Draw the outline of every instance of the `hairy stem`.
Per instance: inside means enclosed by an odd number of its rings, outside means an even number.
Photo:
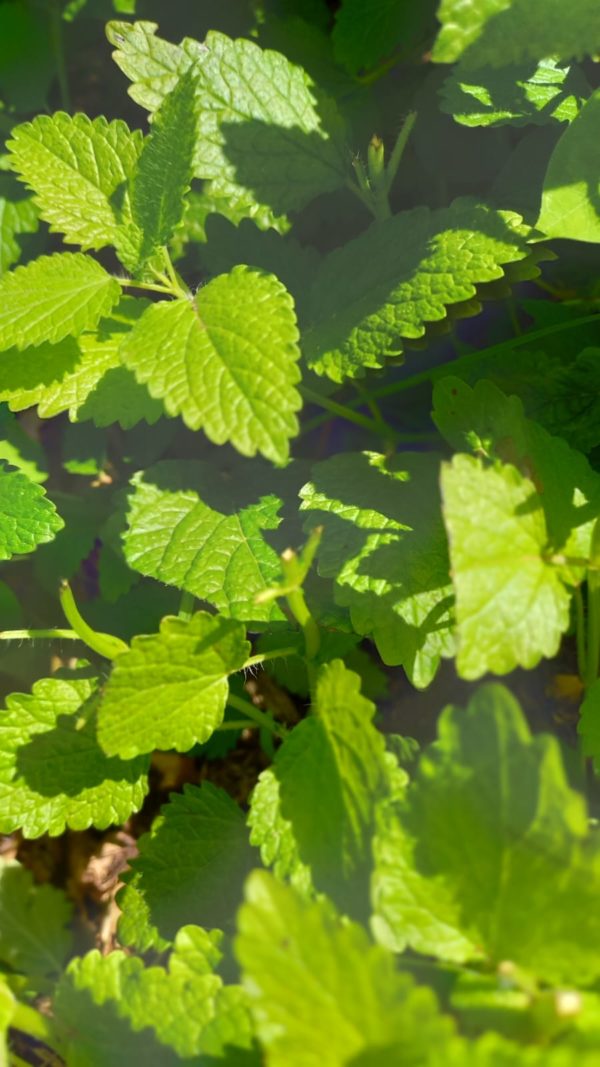
[[[281,724],[275,722],[267,715],[248,701],[231,693],[230,693],[227,700],[228,705],[240,712],[262,729],[265,729],[279,738],[284,738],[287,734],[287,729]]]
[[[0,640],[34,640],[38,639],[59,640],[81,640],[80,635],[71,629],[51,628],[46,629],[23,629],[0,631]]]
[[[245,662],[242,668],[243,670],[265,662],[282,658],[292,655],[298,655],[298,649],[294,647],[288,647],[286,648],[270,650],[263,653],[256,654],[249,657]]]
[[[349,407],[327,398],[305,386],[301,386],[300,390],[305,399],[312,403],[316,404],[332,414],[379,435],[382,431],[382,426],[373,418],[363,415]],[[395,437],[395,431],[384,423],[387,437]],[[366,403],[363,399],[360,403]]]
[[[80,614],[74,599],[73,594],[68,582],[63,581],[60,588],[59,597],[62,608],[66,618],[80,638],[87,646],[100,655],[111,660],[129,649],[128,645],[116,636],[95,631],[89,626]]]

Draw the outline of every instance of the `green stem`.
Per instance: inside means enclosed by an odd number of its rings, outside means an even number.
[[[559,332],[585,325],[592,322],[600,322],[600,314],[592,314],[577,319],[532,331],[493,346],[468,352],[458,358],[412,376],[372,390],[370,394],[372,399],[380,399],[413,389],[427,383],[433,383],[440,378],[457,373],[480,360],[492,358]],[[319,415],[303,426],[303,432],[314,429],[327,420],[327,415]],[[362,400],[357,397],[348,401],[346,411],[362,406]],[[396,441],[420,439],[419,435],[404,436],[395,434]],[[327,400],[330,405],[335,401]]]
[[[244,670],[253,666],[262,664],[267,661],[274,660],[292,655],[298,655],[298,648],[294,647],[289,647],[285,648],[272,650],[250,656],[245,662],[242,668]]]
[[[303,632],[307,657],[310,661],[315,658],[320,648],[320,631],[307,606],[303,590],[298,588],[287,594],[287,602],[290,610]]]
[[[365,405],[370,411],[374,421],[378,427],[380,435],[386,440],[395,438],[395,432],[392,428],[386,421],[376,400],[373,399],[368,391],[360,382],[355,380],[352,384],[357,392],[362,398]]]
[[[190,621],[194,613],[195,599],[195,595],[187,591],[183,591],[181,597],[178,610],[178,617],[188,622]]]
[[[265,729],[280,738],[284,738],[287,734],[287,729],[281,724],[274,722],[271,718],[248,701],[231,693],[230,693],[227,701],[228,705],[240,712],[262,729]]]
[[[52,51],[55,58],[62,109],[67,112],[71,112],[71,103],[64,47],[62,14],[60,0],[53,0],[50,13],[50,30]]]
[[[577,659],[579,676],[583,684],[585,684],[586,674],[586,654],[585,613],[582,589],[579,585],[575,591],[574,598],[576,622],[576,633]]]
[[[18,639],[33,640],[39,639],[60,640],[81,640],[80,635],[71,629],[51,628],[46,629],[27,629],[0,631],[0,640],[14,640]]]
[[[597,679],[600,660],[600,582],[596,573],[588,572],[588,601],[587,634],[588,638],[585,675],[584,676],[585,687],[589,688]]]
[[[173,295],[173,290],[170,285],[168,287],[164,285],[157,285],[147,282],[136,281],[132,279],[125,279],[117,277],[116,279],[122,287],[131,287],[140,289],[144,291],[156,292],[172,296]]]
[[[111,660],[129,650],[129,646],[119,638],[113,635],[94,631],[85,621],[79,612],[68,582],[62,581],[59,593],[59,597],[64,614],[73,629],[87,646],[100,655]]]
[[[255,729],[259,727],[253,720],[247,719],[241,720],[232,720],[223,723],[217,728],[217,732],[230,731],[244,729]]]
[[[301,386],[300,390],[305,399],[312,403],[316,404],[332,414],[342,418],[352,423],[377,434],[381,433],[381,428],[376,420],[367,416],[361,414],[344,405],[330,399],[305,386]],[[386,426],[386,431],[389,436],[394,436],[394,431]]]
[[[387,187],[388,194],[393,184],[409,138],[415,123],[417,116],[417,112],[410,112],[407,116],[404,122],[392,151],[386,171]]]
[[[174,291],[178,296],[190,297],[191,293],[189,287],[185,284],[175,268],[172,261],[167,247],[163,246],[162,251],[167,273]]]

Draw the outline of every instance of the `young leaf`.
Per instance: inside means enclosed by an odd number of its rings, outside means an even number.
[[[340,383],[347,377],[361,377],[368,368],[383,367],[388,356],[398,356],[403,350],[402,339],[423,337],[427,324],[445,319],[448,306],[474,298],[477,284],[503,278],[504,266],[527,259],[526,230],[519,215],[490,208],[466,198],[437,211],[419,207],[370,226],[365,232],[325,258],[315,276],[309,299],[309,314],[312,325],[303,339],[306,358],[312,369]]]
[[[335,580],[334,594],[337,603],[350,608],[352,624],[357,633],[372,636],[384,663],[403,666],[414,685],[423,687],[429,684],[439,665],[441,656],[453,655],[453,606],[446,535],[440,514],[439,479],[440,457],[434,454],[403,453],[390,458],[375,454],[347,452],[314,465],[311,480],[301,491],[301,510],[311,512],[305,526],[307,530],[322,523],[324,531],[319,552],[319,574]]]
[[[349,913],[360,907],[369,860],[374,804],[389,788],[383,736],[371,725],[376,707],[360,694],[360,679],[338,659],[319,670],[313,712],[296,727],[277,752],[273,770],[279,784],[281,818],[290,824],[300,860],[309,867],[316,889],[329,893]]]
[[[282,501],[275,494],[263,495],[260,487],[266,471],[258,471],[260,484],[242,487],[243,476],[232,486],[228,472],[216,472],[214,466],[195,461],[165,461],[134,476],[128,500],[127,528],[123,536],[124,555],[129,565],[140,573],[191,593],[213,605],[220,613],[249,622],[285,618],[275,603],[255,604],[256,595],[276,584],[280,577],[280,560],[266,539],[263,531],[276,529],[280,521],[278,514]]]
[[[490,671],[503,675],[518,666],[533,668],[543,656],[552,657],[558,652],[561,636],[569,625],[569,595],[555,567],[545,559],[548,536],[541,500],[532,482],[510,465],[485,467],[479,459],[466,455],[455,455],[453,462],[442,467],[443,511],[449,537],[452,574],[456,598],[456,619],[458,642],[457,668],[462,678],[475,679]]]
[[[0,460],[0,559],[9,559],[14,555],[30,553],[39,545],[51,541],[64,525],[62,518],[58,515],[53,503],[47,498],[42,487],[17,470],[8,467]]]
[[[503,686],[491,685],[480,688],[466,710],[448,707],[439,721],[439,739],[421,758],[418,774],[397,811],[398,826],[391,837],[385,827],[376,845],[375,908],[392,933],[390,942],[407,938],[419,952],[441,954],[437,931],[440,920],[474,946],[463,958],[484,952],[489,965],[508,959],[540,979],[559,986],[576,976],[584,986],[596,978],[600,967],[597,951],[600,923],[595,905],[600,876],[600,854],[597,841],[589,831],[584,800],[568,786],[557,740],[549,735],[532,736],[518,704]]]
[[[600,33],[596,0],[575,0],[568,8],[559,0],[442,0],[437,15],[442,25],[433,49],[433,62],[450,63],[460,59],[465,68],[498,67],[528,59],[539,59],[549,56],[566,59],[594,54],[600,46]]]
[[[15,861],[1,860],[0,865],[0,962],[4,968],[35,978],[59,974],[62,970],[66,956],[71,946],[72,936],[68,928],[72,915],[72,906],[62,891],[58,890],[49,884],[35,885],[30,871]]]
[[[596,243],[600,241],[600,218],[598,212],[600,149],[598,145],[597,132],[600,119],[600,90],[597,90],[584,105],[580,113],[561,137],[552,154],[544,180],[541,208],[536,227],[549,237],[570,239]]]
[[[117,657],[111,674],[105,686],[98,714],[98,739],[106,754],[126,759],[159,748],[186,751],[196,743],[206,741],[222,721],[229,690],[227,676],[241,668],[250,651],[243,624],[199,611],[189,622],[175,617],[163,618],[159,634],[138,636],[133,639],[130,650]]]
[[[230,928],[241,896],[243,881],[256,855],[249,845],[243,812],[225,791],[205,781],[201,787],[185,786],[182,794],[172,794],[170,803],[163,807],[161,820],[151,833],[140,838],[138,856],[132,864],[136,887],[146,906],[150,924],[157,928],[161,937],[172,938],[183,924],[194,923],[208,927]]]
[[[68,115],[62,111],[52,115],[39,115],[34,120],[15,127],[8,145],[12,167],[35,196],[34,200],[42,219],[50,224],[51,232],[63,232],[65,243],[81,245],[83,249],[99,249],[114,242],[120,219],[130,217],[129,196],[126,183],[134,170],[142,145],[142,134],[138,131],[131,132],[122,120],[108,122],[102,115],[92,120],[84,114]]]
[[[117,243],[121,259],[128,268],[137,273],[148,259],[162,246],[166,245],[182,218],[184,209],[184,197],[189,188],[193,170],[193,156],[196,138],[197,112],[194,77],[188,72],[182,76],[175,88],[166,97],[154,119],[150,136],[145,140],[131,183],[131,224],[121,231]]]
[[[252,457],[258,452],[278,464],[287,462],[290,438],[298,433],[296,414],[303,404],[295,386],[300,379],[298,333],[292,299],[276,277],[240,265],[227,274],[216,277],[192,299],[155,303],[147,310],[121,344],[121,358],[154,397],[162,399],[169,415],[181,415],[189,429],[202,429],[216,445],[230,441],[241,454]]]
[[[111,23],[108,28],[109,39],[120,47],[114,58],[133,82],[132,94],[137,101],[153,112],[176,81],[176,75],[191,69],[197,80],[198,120],[194,175],[209,182],[208,193],[225,198],[264,228],[272,225],[286,227],[285,214],[300,210],[315,197],[343,186],[348,175],[344,124],[332,101],[317,92],[307,74],[279,53],[261,49],[248,39],[231,40],[223,34],[211,31],[202,45],[186,40],[178,48],[155,37],[154,23]]]
[[[101,318],[109,313],[121,296],[121,288],[117,280],[107,273],[101,265],[90,257],[79,253],[60,253],[42,257],[0,277],[0,351],[15,346],[20,349],[47,341],[55,343],[70,335],[77,335],[95,327]]]
[[[456,121],[468,127],[533,124],[540,125],[550,122],[572,122],[589,92],[589,87],[577,66],[562,66],[552,59],[543,59],[536,65],[529,62],[496,70],[488,67],[475,71],[465,71],[459,66],[446,80],[441,92],[441,110],[453,115]]]
[[[76,830],[83,830],[92,825],[100,829],[122,822],[140,808],[147,791],[148,759],[142,758],[128,762],[107,758],[99,746],[96,735],[96,718],[98,702],[98,680],[88,667],[35,682],[31,695],[15,693],[6,698],[6,708],[0,714],[0,830],[10,834],[20,827],[25,837],[35,838],[44,833],[60,835],[67,826]]]
[[[361,927],[348,921],[342,923],[326,900],[310,903],[265,872],[253,872],[246,887],[246,902],[240,912],[236,953],[241,964],[258,1035],[267,1053],[269,1067],[332,1067],[363,1062],[359,1053],[386,1054],[385,1063],[421,1064],[445,1061],[445,1046],[452,1033],[452,1024],[439,1013],[431,990],[415,986],[410,976],[397,972],[392,954],[372,944]]]
[[[586,458],[558,437],[553,437],[542,427],[525,416],[521,401],[515,396],[508,397],[491,382],[482,379],[472,388],[457,378],[447,377],[436,383],[434,390],[434,404],[433,419],[442,434],[457,451],[472,450],[477,455],[513,464],[535,484],[545,515],[549,546],[568,555],[589,558],[593,526],[600,509],[600,477],[591,467]]]
[[[119,301],[113,317],[103,318],[96,332],[86,332],[76,338],[66,338],[57,344],[43,343],[22,355],[13,349],[0,354],[0,400],[7,401],[11,410],[18,411],[37,405],[39,418],[50,418],[66,410],[72,423],[91,419],[96,426],[103,427],[117,423],[124,429],[130,429],[141,421],[153,424],[165,413],[162,404],[151,397],[145,387],[137,382],[132,372],[122,365],[119,352],[124,333],[134,325],[148,305],[148,301],[125,296]]]
[[[18,261],[21,255],[21,247],[15,238],[20,234],[33,233],[38,229],[38,214],[32,199],[28,198],[14,201],[0,196],[0,276],[14,263]]]

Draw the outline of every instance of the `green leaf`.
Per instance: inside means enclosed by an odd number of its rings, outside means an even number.
[[[32,978],[59,974],[62,970],[65,958],[71,946],[72,936],[68,928],[72,915],[72,906],[62,891],[58,890],[49,884],[35,885],[30,871],[15,861],[1,860],[0,865],[0,961],[3,966]]]
[[[271,1067],[335,1067],[356,1062],[361,1051],[386,1052],[389,1064],[445,1063],[445,1045],[452,1032],[452,1023],[438,1014],[435,998],[430,989],[416,987],[409,975],[397,973],[392,954],[371,943],[362,927],[348,921],[340,921],[326,899],[312,904],[265,872],[254,872],[247,883],[246,902],[241,910],[236,952],[243,970],[256,1028]]]
[[[454,653],[452,587],[450,582],[447,540],[440,514],[439,477],[440,457],[435,454],[403,453],[390,458],[372,453],[346,453],[317,463],[312,470],[312,481],[301,490],[301,510],[310,512],[306,530],[322,523],[324,531],[319,552],[319,574],[335,580],[334,594],[337,604],[349,607],[353,628],[360,634],[372,636],[386,665],[402,665],[413,683],[420,688],[429,684],[442,657]]]
[[[184,74],[174,89],[165,98],[153,121],[151,135],[145,140],[131,183],[131,226],[126,226],[117,243],[123,262],[136,274],[148,259],[162,246],[166,245],[182,218],[184,209],[184,198],[189,188],[193,171],[193,156],[196,138],[197,112],[194,77],[189,73]]]
[[[458,642],[457,669],[462,678],[475,679],[490,671],[503,675],[518,666],[533,668],[544,655],[549,658],[557,653],[562,635],[569,625],[569,596],[556,567],[545,560],[548,536],[542,503],[533,483],[511,465],[485,467],[480,459],[466,455],[457,455],[451,464],[443,464],[442,475],[443,511],[449,537],[452,574],[456,598],[456,619]]]
[[[334,660],[319,670],[312,714],[299,723],[277,751],[273,771],[279,783],[281,817],[290,824],[301,861],[309,866],[316,889],[329,893],[349,913],[361,906],[368,871],[375,802],[389,790],[384,738],[372,724],[375,706],[360,694],[360,677],[347,669],[342,660]]]
[[[402,339],[414,339],[424,336],[427,324],[446,319],[448,306],[474,298],[477,284],[502,279],[505,265],[524,260],[528,255],[525,230],[519,215],[490,208],[469,199],[455,201],[450,207],[434,211],[424,208],[412,209],[369,227],[365,232],[325,258],[315,276],[308,306],[312,325],[303,339],[303,348],[310,368],[341,383],[346,377],[361,377],[368,368],[384,367],[386,357],[397,356],[403,351]]]
[[[100,428],[116,423],[128,430],[143,420],[152,425],[165,413],[162,404],[151,397],[145,387],[137,382],[132,372],[121,364],[119,349],[124,335],[136,322],[148,306],[148,301],[125,296],[120,299],[113,317],[102,319],[97,331],[83,333],[77,338],[66,338],[57,344],[43,343],[22,355],[13,349],[0,354],[0,400],[7,401],[11,410],[18,411],[37,405],[40,418],[50,418],[66,411],[72,423],[90,419]]]
[[[512,464],[535,484],[544,513],[550,549],[570,555],[589,558],[593,527],[600,508],[600,478],[583,455],[533,421],[526,418],[521,401],[515,396],[508,397],[491,382],[482,379],[472,388],[457,378],[449,377],[435,383],[433,419],[441,433],[457,451],[472,450],[476,455]]]
[[[38,440],[30,436],[19,421],[5,408],[0,413],[0,460],[5,461],[7,465],[15,467],[32,482],[42,483],[48,479],[48,463],[44,449]]]
[[[60,835],[67,826],[75,830],[83,830],[92,825],[100,829],[124,822],[134,812],[139,810],[147,791],[148,760],[144,758],[126,762],[106,757],[97,741],[98,678],[87,667],[74,671],[66,671],[35,683],[31,694],[14,693],[6,698],[6,708],[0,714],[0,830],[12,834],[18,827],[26,837],[37,837],[44,833]]]
[[[584,799],[568,786],[557,739],[547,734],[532,737],[521,709],[504,686],[481,686],[466,710],[449,706],[438,721],[439,740],[422,755],[417,775],[397,813],[398,824],[392,838],[382,834],[376,846],[375,909],[391,931],[391,941],[408,942],[421,953],[440,955],[437,927],[441,921],[471,943],[471,951],[462,957],[485,955],[488,967],[507,959],[540,979],[559,986],[576,980],[584,986],[598,976],[600,964],[596,950],[600,933],[600,919],[595,904],[600,880],[600,853],[594,833],[589,831]]]
[[[283,816],[281,808],[281,784],[273,768],[269,767],[260,774],[258,782],[252,793],[248,822],[250,830],[250,843],[260,849],[261,858],[264,865],[271,868],[278,879],[289,880],[291,885],[304,895],[309,895],[312,890],[312,880],[310,868],[301,860],[292,822]]]
[[[70,335],[77,335],[95,326],[103,316],[108,315],[120,298],[121,290],[119,283],[94,259],[79,253],[60,253],[42,257],[0,277],[0,349],[4,350],[15,346],[20,349],[47,341],[55,343]]]
[[[138,886],[139,877],[136,872],[130,869],[124,873],[122,880],[125,884],[117,895],[117,902],[121,912],[119,918],[117,934],[120,944],[137,949],[141,953],[145,953],[152,949],[162,952],[170,947],[170,941],[161,937],[157,929],[150,920],[150,908]]]
[[[170,1048],[187,1062],[202,1054],[222,1056],[227,1038],[233,1044],[249,1047],[251,1043],[250,1020],[245,995],[238,986],[225,987],[213,970],[222,955],[217,947],[221,936],[218,932],[210,934],[195,926],[185,926],[179,931],[167,967],[145,967],[142,961],[116,951],[104,958],[95,950],[72,962],[59,988],[57,998],[59,1026],[67,1030],[74,1024],[76,1040],[86,1042],[89,1038],[75,1012],[83,1009],[83,1019],[90,1009],[89,997],[96,1006],[113,1006],[122,1020],[126,1020],[131,1030],[117,1024],[117,1032],[125,1031],[125,1047],[130,1046],[132,1057],[130,1063],[147,1061],[137,1059],[133,1052],[141,1053],[148,1030],[152,1030],[163,1048],[164,1062],[170,1065],[173,1061]],[[90,1031],[93,1035],[105,1013],[97,1011]],[[105,1063],[93,1051],[91,1063]],[[113,1044],[108,1033],[99,1048],[106,1047],[106,1038]],[[158,1049],[149,1061],[155,1064]],[[116,1061],[120,1065],[123,1061],[119,1055]],[[82,993],[87,995],[85,1008]]]
[[[63,233],[65,242],[80,245],[85,249],[99,249],[108,244],[114,244],[120,219],[130,217],[129,195],[126,184],[135,167],[142,145],[142,135],[139,131],[131,132],[122,120],[109,122],[102,116],[92,119],[81,113],[71,116],[61,111],[52,115],[39,115],[32,121],[13,127],[9,148],[12,167],[35,196],[34,200],[42,219],[49,223],[51,231]]]
[[[21,253],[21,247],[16,239],[17,235],[36,232],[38,225],[38,214],[32,199],[29,198],[13,201],[0,196],[0,275],[6,271],[11,265],[20,259]]]
[[[570,239],[596,243],[600,241],[600,217],[598,211],[598,199],[600,191],[600,151],[597,133],[600,120],[600,90],[597,90],[584,105],[577,117],[561,137],[550,158],[543,185],[541,209],[536,227],[549,237]]]
[[[169,804],[162,808],[162,817],[151,832],[139,840],[139,854],[132,864],[136,888],[144,902],[150,924],[157,928],[161,937],[172,938],[180,927],[187,923],[197,923],[209,927],[230,928],[241,896],[243,882],[256,854],[250,847],[243,811],[224,791],[205,781],[201,787],[185,786],[182,794],[172,794]]]
[[[498,67],[528,59],[539,59],[550,56],[564,59],[593,55],[600,47],[600,30],[596,0],[574,0],[568,8],[559,0],[441,0],[437,16],[442,25],[433,49],[432,58],[434,62],[451,63],[459,59],[466,68]]]
[[[199,611],[189,622],[176,617],[166,617],[161,623],[159,634],[137,636],[133,639],[130,650],[118,656],[104,690],[98,714],[98,735],[101,746],[109,755],[126,759],[159,748],[186,751],[196,743],[206,741],[222,721],[229,692],[228,675],[241,669],[250,651],[243,624]]]
[[[203,44],[186,39],[177,47],[155,37],[156,24],[147,23],[110,23],[107,30],[110,41],[118,45],[115,59],[134,83],[130,94],[147,109],[154,112],[180,76],[190,69],[197,80],[198,121],[195,160],[195,176],[209,182],[208,194],[223,197],[262,227],[286,225],[285,214],[301,209],[318,195],[343,187],[348,174],[345,126],[331,99],[317,91],[307,74],[278,52],[263,50],[247,39],[234,40],[211,30]]]
[[[570,122],[575,119],[590,89],[578,67],[561,66],[554,59],[544,59],[535,64],[530,62],[498,69],[464,70],[459,66],[445,81],[441,94],[443,111],[453,115],[456,121],[469,127],[531,124],[542,125],[551,122]]]
[[[229,472],[200,461],[163,461],[133,477],[128,498],[127,528],[122,538],[126,562],[138,572],[191,593],[213,605],[220,613],[249,622],[284,618],[281,610],[272,603],[255,605],[255,595],[277,583],[281,576],[280,560],[265,538],[264,531],[277,529],[280,521],[277,514],[282,502],[275,494],[264,495],[262,484],[267,470],[256,468],[257,484],[251,478],[248,486],[243,487],[244,469],[232,486]]]
[[[0,559],[9,559],[13,556],[31,552],[39,545],[51,541],[64,524],[53,504],[46,496],[42,487],[27,477],[19,470],[8,468],[4,462],[0,461]]]
[[[360,0],[344,0],[337,11],[333,37],[336,60],[354,74],[370,69],[400,49],[404,52],[417,46],[421,41],[425,42],[430,27],[432,12],[429,2],[414,4],[407,0],[374,0],[367,6]]]
[[[169,415],[181,415],[189,429],[202,429],[215,445],[230,441],[241,454],[253,457],[257,452],[282,465],[288,460],[290,438],[298,433],[296,413],[303,404],[295,386],[300,379],[298,333],[292,299],[280,282],[273,276],[240,265],[227,274],[214,279],[193,298],[155,303],[147,310],[121,345],[121,358],[154,397],[162,399]]]

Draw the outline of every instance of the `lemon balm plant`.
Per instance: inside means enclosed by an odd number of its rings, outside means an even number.
[[[600,1053],[600,868],[593,758],[600,757],[600,383],[595,246],[600,240],[599,99],[595,86],[600,20],[593,0],[443,0],[439,6],[394,0],[291,3],[240,3],[241,36],[215,30],[174,43],[148,18],[107,22],[106,33],[139,111],[131,122],[64,107],[23,118],[8,103],[0,205],[0,391],[4,436],[0,461],[0,607],[7,660],[22,640],[0,719],[0,832],[29,839],[125,825],[143,809],[147,825],[119,895],[118,945],[104,954],[74,942],[71,902],[60,887],[35,882],[26,866],[6,860],[0,868],[0,1019],[8,1056],[17,1064],[15,1034],[46,1046],[72,1067],[182,1063],[288,1067],[593,1064]],[[172,792],[158,816],[149,802],[152,753],[175,751],[201,764],[256,736],[253,789],[242,800],[221,784],[198,779]],[[510,688],[517,668],[532,672],[551,660],[580,700],[579,753],[553,732],[535,733]],[[436,741],[411,740],[385,691],[411,687],[415,709],[434,683],[441,693]],[[252,699],[244,681],[257,670],[271,679],[263,704]],[[457,678],[472,685],[459,705],[443,698]],[[74,20],[86,5],[69,4],[61,12]],[[24,243],[38,225],[46,245]]]

